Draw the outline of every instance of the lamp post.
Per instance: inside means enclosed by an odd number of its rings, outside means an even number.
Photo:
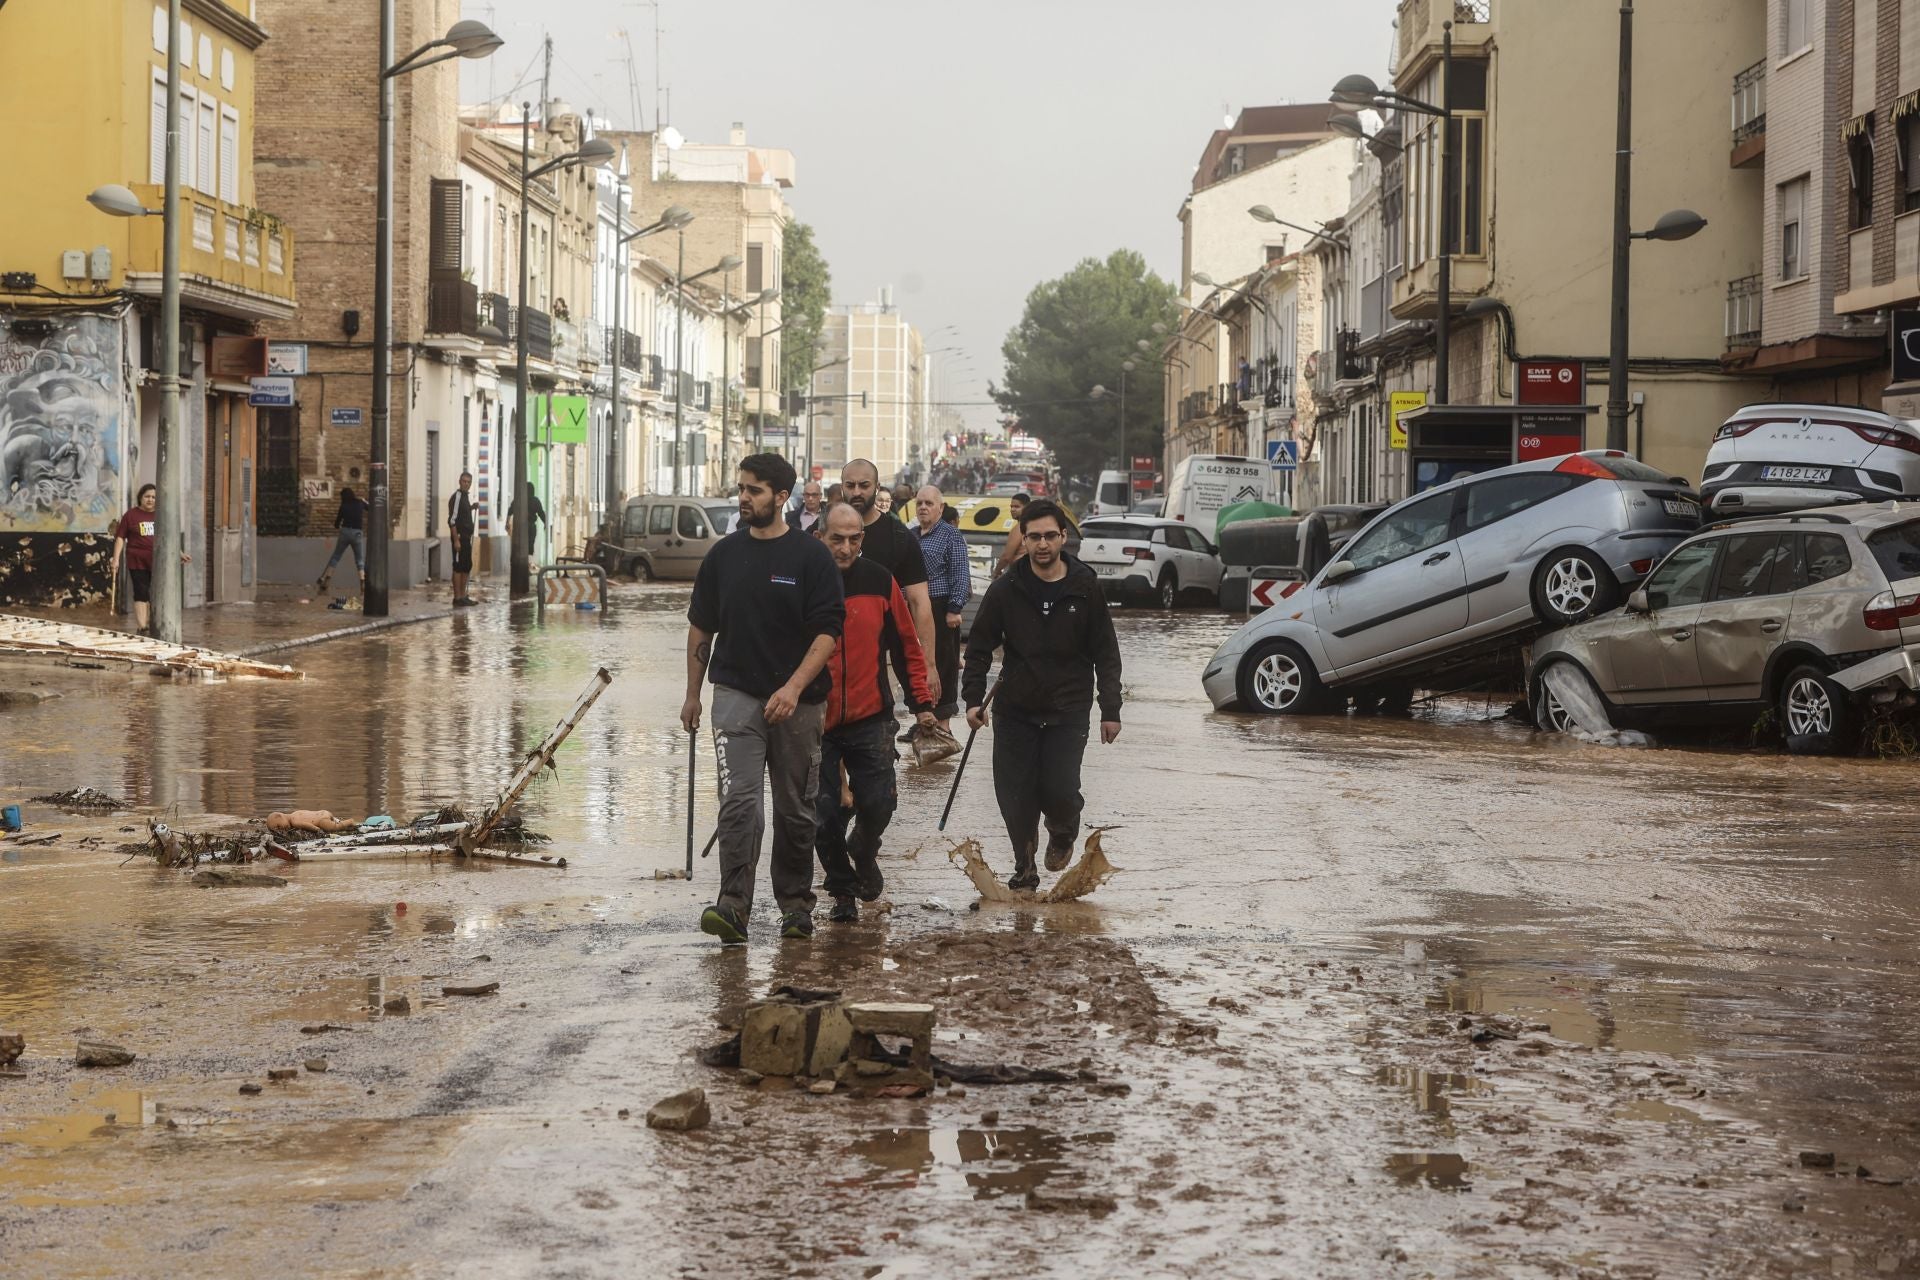
[[[181,564],[181,513],[185,507],[179,465],[180,380],[179,376],[180,274],[178,241],[180,56],[181,0],[168,0],[165,167],[162,218],[162,289],[159,322],[160,399],[157,431],[155,541],[152,574],[152,624],[154,637],[166,643],[180,644],[184,579]],[[117,217],[149,216],[155,211],[147,210],[124,186],[110,185],[97,189],[86,198],[96,209]]]
[[[736,255],[727,255],[717,264],[690,277],[684,276],[684,221],[676,230],[678,242],[676,274],[675,338],[676,342],[675,377],[675,426],[672,493],[677,497],[682,493],[683,479],[684,404],[687,385],[683,368],[685,356],[684,341],[685,285],[718,272],[729,272],[739,266],[742,260]]]
[[[1443,23],[1442,66],[1442,101],[1438,106],[1399,93],[1380,89],[1371,79],[1363,75],[1344,76],[1332,89],[1331,100],[1335,106],[1352,111],[1370,107],[1378,110],[1401,109],[1438,118],[1438,166],[1442,177],[1440,233],[1436,268],[1437,314],[1435,330],[1435,365],[1433,403],[1449,404],[1449,357],[1451,294],[1451,256],[1456,179],[1448,159],[1449,137],[1453,118],[1451,78],[1452,56],[1452,21]]]
[[[611,519],[617,514],[621,476],[622,437],[624,432],[624,410],[620,398],[622,365],[626,352],[623,307],[626,277],[624,249],[631,242],[665,230],[682,228],[695,216],[682,206],[669,206],[657,221],[630,234],[622,234],[624,212],[616,195],[616,225],[614,305],[614,346],[611,382],[612,415],[609,423],[606,470],[606,516]]]
[[[516,310],[516,389],[517,407],[514,428],[514,499],[509,510],[516,510],[511,540],[510,593],[517,598],[529,594],[531,587],[530,559],[532,551],[533,492],[529,454],[529,341],[526,315],[529,273],[530,184],[536,178],[565,167],[583,163],[597,166],[613,159],[618,152],[603,139],[590,139],[577,150],[560,156],[536,168],[531,167],[531,104],[523,102],[521,163],[520,167],[518,300]]]
[[[1117,398],[1119,411],[1118,428],[1118,440],[1120,457],[1119,468],[1127,478],[1127,506],[1132,506],[1132,469],[1127,449],[1126,386],[1128,375],[1137,367],[1132,359],[1126,359],[1121,362],[1120,390]],[[1091,399],[1111,398],[1113,394],[1104,385],[1096,384],[1091,390]]]
[[[1628,367],[1629,294],[1628,264],[1630,244],[1634,240],[1680,241],[1691,237],[1708,225],[1707,219],[1690,210],[1680,209],[1663,214],[1647,232],[1632,232],[1616,208],[1609,359],[1606,448],[1623,451],[1627,448],[1628,420],[1632,412],[1627,389]],[[1631,5],[1623,9],[1623,22],[1628,21]]]
[[[765,337],[785,325],[784,321],[770,330],[764,329],[765,305],[779,299],[782,290],[778,287],[763,289],[749,307],[759,309],[753,320],[754,327],[760,331],[756,335],[762,343],[760,374],[761,386],[753,389],[761,392],[758,408],[754,416],[754,448],[756,453],[764,452],[765,384],[768,370]]]
[[[505,43],[480,21],[457,21],[442,38],[427,43],[396,63],[394,59],[395,0],[380,0],[378,118],[372,398],[369,440],[369,509],[364,614],[369,617],[386,617],[389,610],[390,495],[389,490],[392,280],[393,79],[452,58],[484,59]]]

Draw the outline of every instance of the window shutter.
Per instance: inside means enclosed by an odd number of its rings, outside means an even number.
[[[229,110],[223,110],[220,126],[220,198],[230,204],[239,204],[239,173],[237,156],[238,140],[238,117]]]
[[[435,179],[431,180],[431,206],[429,266],[431,277],[459,279],[462,271],[463,186],[458,179]]]
[[[206,195],[217,195],[219,189],[216,170],[218,155],[218,107],[212,99],[202,98],[199,104],[198,115],[197,155],[198,165],[196,187]]]
[[[766,287],[764,281],[764,250],[762,245],[748,245],[746,259],[746,291],[750,294],[756,294]]]
[[[152,86],[152,96],[150,112],[150,145],[149,182],[156,185],[164,184],[165,178],[165,159],[167,136],[166,86],[164,81],[156,80]]]

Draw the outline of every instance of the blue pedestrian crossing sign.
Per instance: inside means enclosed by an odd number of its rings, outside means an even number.
[[[1298,469],[1299,445],[1296,440],[1276,440],[1266,442],[1267,459],[1274,470],[1291,471]]]

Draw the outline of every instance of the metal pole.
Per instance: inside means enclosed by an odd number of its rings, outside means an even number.
[[[530,104],[523,101],[522,161],[520,172],[519,268],[516,340],[516,377],[517,407],[513,438],[513,458],[516,517],[511,538],[510,594],[516,597],[526,596],[531,590],[529,563],[531,552],[532,491],[527,422],[530,409],[527,297],[529,289],[529,238]]]
[[[1124,501],[1126,508],[1130,510],[1133,499],[1133,475],[1127,443],[1126,402],[1126,387],[1128,370],[1123,365],[1121,372],[1121,386],[1119,406],[1119,429],[1120,469],[1125,479]]]
[[[625,279],[624,260],[625,249],[623,197],[626,185],[623,180],[616,183],[616,234],[614,264],[611,399],[612,405],[608,425],[605,468],[603,521],[616,520],[619,514],[621,435],[624,417],[621,400],[621,365],[624,358],[623,301]]]
[[[720,315],[723,353],[722,402],[721,426],[722,476],[730,474],[728,453],[730,445],[729,435],[730,365],[730,312],[731,306],[729,273],[722,276],[723,303]]]
[[[1456,184],[1449,160],[1449,137],[1453,120],[1451,90],[1452,44],[1452,21],[1443,25],[1443,61],[1442,106],[1438,156],[1442,177],[1441,243],[1437,269],[1438,312],[1436,324],[1436,367],[1434,379],[1434,403],[1443,405],[1449,403],[1449,367],[1451,304],[1451,250]]]
[[[180,370],[179,155],[180,58],[188,52],[178,47],[181,24],[181,0],[168,0],[167,129],[163,213],[163,275],[160,314],[160,396],[156,459],[155,559],[152,572],[152,624],[155,637],[167,643],[180,643],[184,587],[181,517],[186,505],[179,472],[180,446]]]
[[[1633,0],[1621,0],[1613,243],[1606,448],[1624,451],[1627,447],[1629,291],[1632,76],[1632,34]]]
[[[392,126],[393,84],[386,70],[394,65],[394,0],[381,0],[379,46],[377,172],[372,400],[369,445],[369,526],[366,532],[367,554],[363,606],[366,617],[387,617],[389,609],[390,505],[389,487],[392,290],[391,286]]]
[[[675,316],[676,354],[674,375],[675,383],[675,429],[674,438],[672,495],[679,496],[682,492],[682,474],[683,420],[685,383],[683,374],[684,356],[684,232],[680,230],[677,234],[678,246],[676,277],[676,309]]]

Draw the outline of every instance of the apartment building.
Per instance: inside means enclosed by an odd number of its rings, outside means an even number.
[[[875,302],[834,306],[827,311],[808,407],[809,460],[815,474],[835,474],[849,459],[864,458],[874,461],[883,482],[891,485],[906,474],[922,475],[936,445],[927,391],[927,361],[923,337],[894,307],[890,288],[884,288]]]
[[[163,240],[161,218],[110,218],[85,202],[100,185],[125,185],[147,209],[160,210],[166,173],[168,20],[165,6],[128,0],[69,0],[60,4],[14,4],[0,11],[0,101],[10,125],[6,159],[17,179],[0,192],[0,534],[0,605],[84,604],[108,595],[111,527],[143,483],[157,482],[157,341]],[[252,529],[262,486],[251,379],[269,372],[264,329],[295,315],[295,236],[272,192],[255,190],[256,71],[269,39],[250,0],[186,0],[178,32],[181,315],[182,545],[193,558],[184,578],[187,605],[252,598],[258,567]]]

